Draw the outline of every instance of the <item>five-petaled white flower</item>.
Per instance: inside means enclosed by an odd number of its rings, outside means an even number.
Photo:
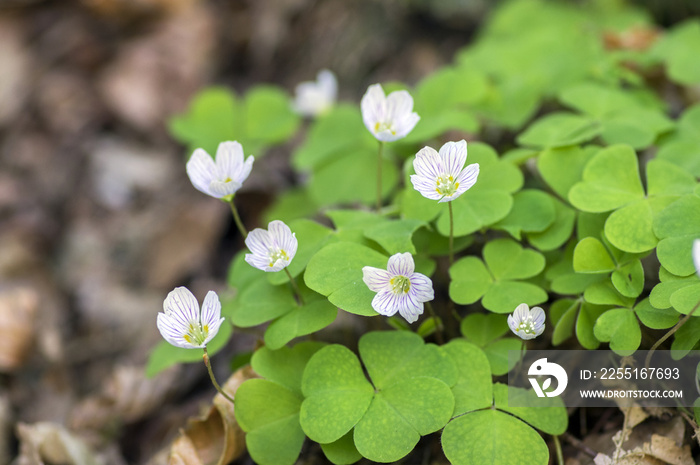
[[[373,136],[380,141],[387,142],[395,141],[404,137],[414,128],[420,118],[417,113],[413,112],[413,100],[410,94],[405,90],[395,91],[386,96],[380,83],[369,86],[361,101],[361,107],[364,124]]]
[[[525,340],[532,339],[540,335],[544,331],[545,325],[545,314],[541,307],[534,307],[530,310],[527,304],[523,303],[518,306],[514,311],[512,315],[509,315],[507,321],[510,328],[514,334]]]
[[[249,175],[255,158],[251,156],[244,160],[244,153],[241,144],[236,141],[227,141],[219,144],[216,154],[216,161],[203,149],[199,148],[195,150],[186,166],[187,173],[192,183],[196,189],[212,197],[229,200],[242,185]]]
[[[163,305],[164,313],[159,313],[157,319],[157,327],[166,341],[175,346],[183,348],[204,348],[209,341],[216,335],[224,318],[220,317],[221,309],[221,304],[217,295],[214,291],[208,291],[200,311],[199,305],[194,295],[186,287],[177,287],[167,295]]]
[[[431,279],[420,273],[414,272],[415,267],[413,258],[410,253],[398,253],[389,258],[387,270],[367,266],[363,267],[363,280],[370,290],[377,293],[372,301],[372,306],[380,315],[391,316],[397,312],[410,323],[415,322],[424,310],[424,302],[434,300],[434,293]]]
[[[700,239],[696,239],[693,244],[692,251],[692,255],[695,268],[696,272],[696,273],[700,278]]]
[[[336,101],[337,93],[337,81],[335,76],[331,71],[324,69],[319,72],[316,81],[303,82],[296,86],[295,93],[295,99],[291,106],[295,112],[303,116],[313,117],[324,113],[330,109]]]
[[[245,256],[245,261],[257,268],[267,272],[274,272],[282,270],[289,265],[296,253],[298,245],[295,235],[285,223],[279,220],[275,220],[269,223],[268,230],[258,228],[250,232],[245,241],[246,245],[252,253]]]
[[[463,168],[467,158],[467,145],[465,139],[457,142],[446,142],[437,153],[433,148],[426,146],[417,153],[413,163],[416,174],[410,176],[411,181],[415,189],[428,199],[446,202],[454,200],[470,188],[476,183],[479,173],[479,164],[475,163]]]

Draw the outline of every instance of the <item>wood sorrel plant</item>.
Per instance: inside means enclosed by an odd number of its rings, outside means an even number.
[[[236,418],[247,434],[248,451],[258,464],[294,464],[306,439],[317,442],[330,462],[347,465],[364,457],[375,462],[394,462],[409,454],[422,436],[433,435],[452,464],[547,464],[550,437],[567,431],[567,412],[555,397],[551,409],[508,407],[506,387],[494,378],[508,373],[507,352],[521,349],[523,332],[543,349],[565,343],[591,350],[606,345],[623,354],[642,348],[642,334],[671,328],[671,349],[690,351],[700,340],[700,319],[695,317],[700,285],[690,250],[700,234],[700,108],[681,91],[676,97],[684,105],[671,111],[647,77],[662,70],[677,90],[700,83],[695,57],[700,53],[700,21],[689,21],[632,50],[602,40],[634,28],[653,28],[644,15],[628,7],[574,8],[558,3],[513,0],[498,9],[476,42],[459,52],[454,64],[437,71],[408,90],[397,84],[371,88],[362,103],[377,100],[371,117],[356,102],[335,104],[335,81],[325,76],[322,88],[301,90],[294,103],[283,90],[270,86],[253,87],[243,98],[224,88],[206,89],[195,97],[188,112],[171,120],[172,135],[187,145],[201,168],[197,189],[231,203],[253,157],[243,165],[243,149],[261,159],[267,147],[296,138],[301,119],[291,108],[313,118],[290,162],[309,181],[281,194],[264,219],[271,222],[268,235],[253,231],[246,241],[252,254],[241,251],[232,260],[228,281],[237,293],[221,310],[235,327],[259,327],[264,344],[252,354],[251,366],[262,378],[245,381],[236,394]],[[397,330],[363,332],[357,341],[345,341],[354,351],[324,333],[323,342],[303,340],[330,325],[341,311],[360,322],[380,314],[401,313],[413,326],[393,317],[387,321]],[[148,372],[200,357],[164,343],[153,351]],[[208,157],[221,144],[240,152],[239,170],[230,173]],[[212,354],[232,335],[227,322],[208,345]],[[545,309],[546,333],[538,310],[529,327],[522,310],[536,305]],[[422,316],[424,302],[433,313]]]

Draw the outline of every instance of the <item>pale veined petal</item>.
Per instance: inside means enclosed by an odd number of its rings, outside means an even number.
[[[209,291],[205,297],[201,310],[201,324],[210,326],[220,319],[221,309],[221,304],[217,294],[213,291]]]
[[[192,321],[199,321],[199,305],[194,295],[186,287],[178,287],[169,293],[164,301],[164,313],[174,319],[180,326],[187,327]]]
[[[411,175],[410,178],[415,190],[425,197],[431,200],[438,200],[443,197],[436,189],[436,182],[427,178],[417,175]]]
[[[226,141],[219,144],[216,155],[216,163],[219,175],[219,180],[224,181],[228,179],[234,180],[238,180],[238,174],[242,168],[244,156],[243,149],[240,143],[236,141]]]
[[[410,277],[411,287],[409,293],[413,295],[418,301],[425,302],[430,301],[434,299],[434,290],[432,286],[432,281],[426,276],[420,273],[413,273]]]
[[[457,178],[457,182],[459,183],[459,187],[457,189],[457,195],[460,195],[472,187],[477,181],[480,170],[480,167],[478,163],[474,163],[469,165],[463,169]]]
[[[441,147],[439,153],[447,174],[451,175],[455,178],[457,178],[465,163],[467,158],[467,145],[465,139],[457,142],[447,142]]]
[[[386,316],[393,316],[399,309],[398,300],[397,296],[390,291],[383,291],[376,294],[372,301],[372,306],[375,311],[380,314]]]
[[[247,263],[254,267],[264,271],[271,271],[270,262],[270,258],[252,254],[246,254],[244,258]]]
[[[226,182],[215,180],[210,183],[209,187],[210,195],[217,198],[222,198],[235,193],[242,185],[238,182],[233,180]]]
[[[253,156],[249,156],[245,161],[241,167],[240,171],[238,172],[235,180],[242,184],[247,179],[251,172],[254,161],[255,160]]]
[[[186,165],[186,171],[189,178],[194,187],[201,192],[211,196],[209,188],[210,183],[217,179],[217,168],[213,159],[203,149],[198,148],[193,153]]]
[[[338,85],[337,80],[333,72],[326,69],[323,69],[318,73],[317,78],[318,87],[320,88],[323,94],[326,98],[329,104],[332,104],[335,100],[337,96],[337,91]]]
[[[367,128],[372,134],[376,134],[375,124],[379,122],[384,122],[386,115],[386,98],[383,90],[381,84],[375,84],[370,86],[369,86],[361,101],[361,109],[364,123]]]
[[[390,291],[391,289],[390,281],[392,276],[388,271],[370,266],[366,266],[362,268],[363,274],[363,281],[371,291],[376,292]]]
[[[396,140],[404,137],[410,133],[419,121],[421,119],[417,113],[410,113],[398,119],[395,123]]]
[[[424,311],[424,304],[416,300],[414,296],[413,297],[410,292],[407,294],[405,294],[399,298],[400,303],[399,308],[399,312],[402,317],[409,323],[415,322]]]
[[[426,146],[417,152],[416,157],[413,162],[414,169],[417,175],[432,180],[434,186],[435,185],[437,178],[442,175],[443,171],[442,161],[437,151],[430,147]]]
[[[389,258],[388,262],[387,271],[392,275],[399,275],[403,276],[408,277],[413,274],[415,267],[414,261],[412,255],[407,252],[403,253],[396,254]]]
[[[693,244],[692,251],[692,255],[695,268],[696,272],[697,275],[700,276],[700,239],[696,239]]]
[[[252,253],[257,256],[269,259],[269,251],[275,248],[276,245],[274,239],[268,231],[261,228],[257,228],[252,231],[251,230],[245,240],[245,244]]]
[[[163,338],[169,343],[177,347],[189,349],[190,348],[197,348],[196,346],[188,342],[184,339],[184,335],[188,333],[186,328],[182,328],[167,315],[163,313],[158,313],[157,320],[157,326]]]

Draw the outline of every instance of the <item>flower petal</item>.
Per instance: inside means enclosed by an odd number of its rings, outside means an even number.
[[[318,87],[326,98],[327,102],[331,105],[335,102],[337,95],[337,91],[338,85],[337,80],[333,72],[326,69],[322,69],[317,75],[317,83]]]
[[[298,246],[298,242],[294,234],[292,233],[290,228],[283,222],[279,220],[274,220],[268,224],[268,230],[272,238],[274,244],[288,254],[290,263],[295,254]]]
[[[398,253],[389,258],[387,269],[388,273],[394,276],[399,275],[407,277],[413,274],[415,267],[414,261],[412,255],[407,252],[405,253]]]
[[[378,292],[391,291],[390,281],[392,276],[388,271],[370,266],[365,266],[362,268],[363,274],[363,280],[370,290],[374,292]]]
[[[696,239],[693,244],[692,251],[692,255],[695,268],[696,272],[697,275],[700,276],[700,239]]]
[[[197,348],[197,346],[187,342],[183,337],[187,332],[180,327],[179,323],[175,321],[170,317],[164,313],[158,313],[157,320],[157,326],[163,338],[169,343],[177,347],[189,349],[192,348]]]
[[[200,323],[201,321],[202,326],[207,325],[211,327],[211,325],[220,319],[221,311],[221,304],[218,296],[216,292],[210,290],[207,294],[202,305]]]
[[[372,301],[372,306],[375,311],[380,314],[386,316],[393,316],[398,310],[399,312],[398,297],[391,291],[384,291],[376,294]]]
[[[216,163],[219,175],[219,180],[224,181],[227,179],[237,180],[238,176],[237,175],[242,168],[244,156],[243,148],[239,142],[235,141],[227,141],[225,142],[221,142],[218,146],[216,156]]]
[[[440,200],[443,196],[436,190],[436,182],[432,181],[427,178],[417,175],[411,175],[410,178],[415,190],[419,192],[423,196],[431,200]]]
[[[399,313],[408,323],[412,323],[418,320],[419,316],[424,312],[424,306],[422,302],[419,302],[409,293],[400,297],[399,302]]]
[[[418,302],[426,302],[434,299],[434,291],[431,279],[423,274],[414,272],[410,277],[411,286],[409,292]]]
[[[411,114],[413,107],[413,97],[405,90],[391,92],[386,99],[386,113],[385,117],[387,121],[393,121],[397,123],[404,119]]]
[[[208,195],[212,195],[209,189],[211,182],[217,179],[217,169],[216,165],[210,156],[203,149],[198,148],[193,153],[186,165],[186,171],[191,182],[197,190]]]
[[[215,180],[210,183],[209,188],[210,195],[217,198],[222,198],[234,194],[242,185],[238,182],[233,180],[226,182]]]
[[[386,117],[386,98],[382,87],[379,83],[369,86],[361,101],[361,109],[364,123],[367,128],[372,134],[376,134],[375,129],[376,123],[384,121]]]
[[[420,120],[420,118],[418,114],[414,112],[406,115],[395,122],[394,128],[396,133],[395,140],[402,138],[409,134]]]
[[[513,314],[516,324],[516,326],[521,324],[522,322],[526,320],[529,315],[529,306],[525,303],[521,303],[523,304],[518,305],[514,311]]]
[[[416,156],[413,162],[414,169],[417,175],[433,181],[433,188],[436,184],[438,177],[442,175],[444,168],[439,153],[429,146],[426,146],[417,152]]]
[[[269,265],[270,261],[269,257],[265,257],[257,255],[251,254],[246,254],[244,258],[247,263],[254,267],[266,272],[271,271],[271,267]]]
[[[475,163],[469,165],[460,172],[456,179],[459,184],[456,196],[460,195],[473,186],[477,181],[480,170],[479,163]]]
[[[261,228],[257,228],[252,231],[251,230],[245,240],[245,244],[248,248],[255,256],[264,258],[269,261],[269,251],[275,247],[275,240],[268,231]]]
[[[440,149],[439,154],[441,158],[447,174],[451,175],[456,179],[459,175],[467,159],[467,145],[465,139],[457,142],[446,142]]]
[[[178,325],[187,328],[191,322],[198,322],[200,318],[200,314],[199,305],[194,295],[186,287],[177,287],[167,295],[163,305],[165,314],[169,316],[176,321]]]

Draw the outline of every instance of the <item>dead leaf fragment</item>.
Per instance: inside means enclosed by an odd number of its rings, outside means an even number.
[[[47,422],[31,424],[18,423],[17,432],[20,442],[20,455],[17,461],[19,465],[41,465],[45,464],[78,465],[101,465],[105,463],[100,459],[85,445],[83,441],[58,424]]]
[[[172,444],[169,465],[199,465],[213,463],[220,465],[225,465],[239,457],[245,452],[245,435],[235,420],[234,411],[234,405],[218,393],[214,398],[212,406],[204,417],[190,419],[187,426]],[[236,371],[224,384],[222,388],[225,392],[233,397],[239,386],[246,380],[257,377],[251,367],[247,366]]]
[[[13,371],[21,366],[29,352],[35,331],[35,318],[39,302],[39,298],[35,290],[28,287],[11,287],[0,290],[0,333],[4,335],[0,340],[0,371]]]

